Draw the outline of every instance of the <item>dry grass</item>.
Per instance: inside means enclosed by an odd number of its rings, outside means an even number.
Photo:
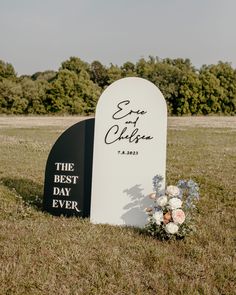
[[[223,128],[236,129],[236,117],[223,117],[215,116],[197,117],[191,116],[193,117],[169,117],[168,120],[168,127],[172,129],[189,128],[189,127],[194,128],[198,128],[196,127],[203,128]]]
[[[41,212],[39,199],[42,195],[45,162],[51,146],[62,131],[72,124],[78,122],[79,117],[0,117],[1,162],[0,175],[0,294],[120,294],[235,294],[235,232],[236,226],[235,218],[236,212],[235,208],[236,142],[235,117],[179,118],[170,118],[168,122],[168,148],[167,177],[168,183],[173,183],[182,178],[192,178],[200,184],[202,197],[199,206],[199,213],[197,221],[197,233],[184,241],[160,242],[141,234],[135,229],[90,224],[88,220],[72,218],[56,218]]]
[[[52,126],[64,128],[64,129],[84,119],[89,117],[73,116],[12,116],[5,116],[1,115],[0,118],[0,128],[7,128],[11,127],[14,128],[26,128],[45,127]],[[223,117],[215,116],[197,117],[191,116],[193,117],[168,117],[168,127],[176,129],[190,127],[192,128],[195,127],[224,128],[236,128],[236,117]]]

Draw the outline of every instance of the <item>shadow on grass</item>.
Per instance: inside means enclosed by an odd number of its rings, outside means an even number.
[[[38,210],[42,211],[42,203],[43,189],[43,185],[37,183],[33,181],[28,179],[14,178],[2,178],[1,181],[3,184],[11,190],[13,190],[16,192],[26,205],[31,206]]]

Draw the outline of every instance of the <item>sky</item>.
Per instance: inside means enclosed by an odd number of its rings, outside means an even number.
[[[230,0],[17,0],[0,0],[0,60],[11,63],[19,75],[26,74],[32,74],[39,71],[52,70],[58,70],[62,62],[73,56],[78,57],[87,62],[98,60],[108,67],[111,63],[121,65],[127,61],[136,62],[141,58],[147,58],[151,56],[162,58],[189,58],[195,67],[199,68],[204,64],[215,64],[219,61],[230,62],[235,69],[236,65],[236,0]]]

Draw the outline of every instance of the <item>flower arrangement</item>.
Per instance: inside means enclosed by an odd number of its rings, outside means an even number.
[[[196,208],[195,204],[199,199],[199,188],[196,182],[192,180],[179,180],[176,186],[172,185],[167,186],[165,190],[161,190],[161,184],[163,180],[163,177],[156,175],[153,179],[153,187],[155,192],[148,196],[153,200],[153,206],[145,209],[148,215],[148,221],[145,227],[146,231],[151,235],[162,240],[171,239],[182,239],[194,230],[193,219],[194,211]]]

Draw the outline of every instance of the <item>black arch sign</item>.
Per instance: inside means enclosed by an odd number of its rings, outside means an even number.
[[[46,166],[44,188],[43,209],[52,214],[58,216],[62,215],[69,216],[89,217],[90,213],[91,193],[92,166],[93,156],[94,124],[94,117],[77,123],[66,130],[58,139],[52,148],[49,155]]]

